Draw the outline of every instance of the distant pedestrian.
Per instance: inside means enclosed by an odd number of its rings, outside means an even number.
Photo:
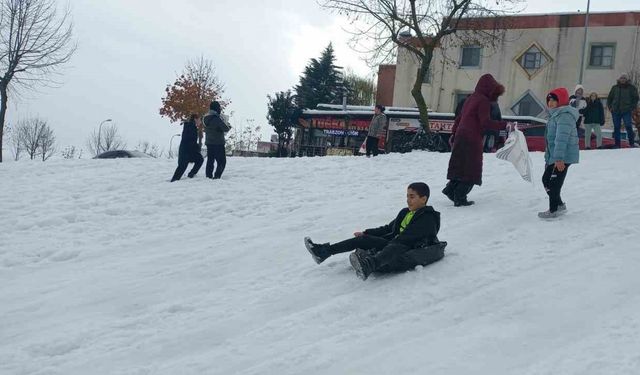
[[[607,106],[611,113],[614,126],[614,138],[616,147],[621,147],[621,128],[622,122],[624,122],[630,147],[635,147],[634,142],[635,137],[631,120],[631,112],[637,107],[639,100],[638,91],[636,87],[630,83],[627,74],[622,74],[615,85],[611,89],[607,101]]]
[[[192,114],[187,121],[183,122],[183,129],[179,148],[178,165],[170,182],[179,181],[187,168],[189,163],[193,162],[194,166],[188,174],[188,178],[193,178],[202,166],[204,160],[201,151],[201,138],[198,130],[201,126],[200,121],[200,116],[196,114]]]
[[[569,94],[567,88],[558,88],[551,91],[547,96],[547,104],[550,114],[545,131],[546,148],[545,153],[545,171],[542,178],[543,185],[549,198],[549,209],[538,213],[538,217],[545,219],[554,218],[567,210],[566,206],[561,197],[561,190],[564,183],[569,166],[579,162],[579,152],[577,131],[575,124],[579,116],[578,110],[569,105]]]
[[[604,108],[596,92],[592,92],[587,100],[587,107],[583,110],[584,120],[584,127],[585,131],[584,136],[585,149],[591,149],[591,138],[592,132],[595,132],[596,138],[596,148],[602,148],[602,135],[601,126],[603,126],[605,122]]]
[[[366,156],[369,157],[373,154],[373,156],[377,156],[379,152],[378,147],[380,137],[384,135],[384,133],[387,123],[387,118],[384,113],[385,107],[379,104],[377,104],[374,109],[374,115],[369,126],[368,133],[366,140]]]
[[[222,111],[220,103],[216,101],[212,101],[210,105],[210,109],[203,119],[205,134],[205,141],[207,148],[207,161],[205,171],[207,178],[220,179],[226,165],[225,140],[224,133],[228,132],[231,128],[222,117],[221,113]],[[216,169],[214,174],[214,162],[217,163]]]
[[[474,203],[466,198],[474,185],[482,185],[483,145],[483,135],[488,130],[498,131],[506,128],[506,122],[491,119],[492,102],[496,102],[505,91],[504,87],[496,81],[492,75],[486,74],[479,79],[473,94],[466,99],[459,116],[456,117],[452,131],[452,148],[447,177],[450,180],[442,192],[452,201],[456,207],[470,205]]]
[[[587,101],[584,95],[584,88],[581,84],[577,84],[574,90],[574,94],[570,96],[569,104],[573,107],[577,109],[580,115],[580,116],[576,122],[576,128],[579,129],[582,122],[583,118],[582,114],[587,105]]]

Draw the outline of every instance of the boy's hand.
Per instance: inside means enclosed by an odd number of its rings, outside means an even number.
[[[560,172],[563,172],[565,168],[565,165],[564,161],[560,160],[555,162],[555,169]]]
[[[364,233],[362,232],[357,231],[359,232],[354,232],[354,236],[356,237],[360,237],[364,235]]]

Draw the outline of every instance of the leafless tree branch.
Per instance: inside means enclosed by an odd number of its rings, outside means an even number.
[[[56,85],[55,78],[61,66],[69,61],[77,47],[72,39],[72,32],[73,26],[68,8],[62,12],[58,11],[55,0],[0,0],[0,163],[2,159],[2,148],[3,134],[9,93],[16,92],[21,89],[32,89],[45,85]]]
[[[347,18],[351,24],[345,29],[351,36],[350,46],[356,51],[364,54],[369,65],[373,67],[390,61],[396,57],[398,48],[404,48],[417,59],[419,65],[416,80],[411,91],[418,107],[425,131],[430,132],[427,106],[421,90],[424,77],[428,72],[435,49],[458,44],[466,44],[471,42],[485,46],[496,46],[504,36],[504,21],[495,22],[492,28],[480,27],[473,27],[476,20],[484,26],[488,17],[504,16],[516,9],[524,0],[336,0],[316,0],[322,7]]]

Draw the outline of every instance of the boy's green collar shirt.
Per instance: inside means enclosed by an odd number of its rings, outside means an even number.
[[[401,234],[406,228],[411,221],[414,216],[415,212],[413,211],[409,211],[405,216],[400,225],[400,226],[399,230]]]

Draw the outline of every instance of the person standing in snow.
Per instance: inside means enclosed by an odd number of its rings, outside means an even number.
[[[373,156],[377,156],[379,152],[378,147],[379,139],[384,133],[385,128],[387,124],[387,118],[384,113],[385,107],[379,104],[377,104],[374,109],[374,115],[369,126],[368,133],[366,140],[366,156],[369,157],[373,154]]]
[[[505,129],[507,122],[491,119],[491,103],[496,102],[505,91],[504,87],[496,81],[492,75],[486,74],[479,79],[473,94],[466,99],[460,114],[455,120],[450,141],[452,148],[447,177],[449,181],[442,192],[452,201],[456,207],[473,205],[474,201],[468,201],[467,196],[473,187],[473,185],[482,185],[483,143],[483,135],[488,130],[500,130]]]
[[[183,129],[179,148],[178,165],[171,180],[173,182],[181,179],[182,176],[191,162],[195,163],[188,175],[189,178],[193,178],[197,173],[202,165],[204,160],[200,150],[201,150],[201,144],[198,130],[201,126],[200,121],[200,116],[196,114],[191,114],[189,120],[183,123]]]
[[[549,198],[549,209],[538,213],[539,217],[545,219],[555,218],[560,214],[565,212],[567,208],[561,197],[561,190],[565,180],[569,166],[579,162],[579,152],[577,131],[575,124],[580,114],[577,109],[569,105],[569,96],[567,88],[556,88],[547,95],[547,104],[550,114],[545,131],[546,148],[545,153],[545,171],[542,178],[543,185]]]
[[[574,94],[570,96],[569,100],[570,105],[578,110],[582,116],[583,112],[587,105],[587,101],[584,96],[584,88],[581,84],[577,84],[574,90]],[[576,129],[579,129],[583,118],[584,117],[580,116],[576,122]]]
[[[440,242],[437,237],[440,226],[440,214],[427,204],[430,193],[428,185],[422,182],[417,182],[409,185],[407,189],[407,208],[402,209],[393,221],[386,225],[354,233],[353,238],[334,244],[314,244],[308,236],[304,240],[305,246],[317,264],[321,263],[332,255],[356,250],[349,257],[350,262],[356,272],[357,276],[365,281],[372,272],[400,272],[412,269],[419,265],[426,265],[442,259],[446,242]]]
[[[226,165],[225,138],[224,133],[228,132],[231,128],[222,117],[222,111],[220,103],[214,100],[210,104],[210,111],[204,116],[203,120],[205,132],[205,141],[207,148],[207,161],[205,171],[206,177],[213,179],[220,179]],[[214,163],[217,163],[215,174],[213,173]]]
[[[616,147],[621,147],[621,128],[622,122],[624,122],[630,147],[636,147],[634,143],[635,136],[631,122],[631,113],[637,106],[639,102],[639,95],[636,87],[629,82],[629,78],[627,74],[622,74],[615,85],[611,89],[607,101],[607,106],[611,113],[614,126],[614,138]]]
[[[596,138],[596,147],[601,149],[602,143],[602,135],[601,126],[603,126],[605,122],[604,108],[596,92],[592,92],[587,100],[587,105],[583,111],[585,132],[584,137],[585,149],[591,149],[591,137],[592,131],[595,132]]]

